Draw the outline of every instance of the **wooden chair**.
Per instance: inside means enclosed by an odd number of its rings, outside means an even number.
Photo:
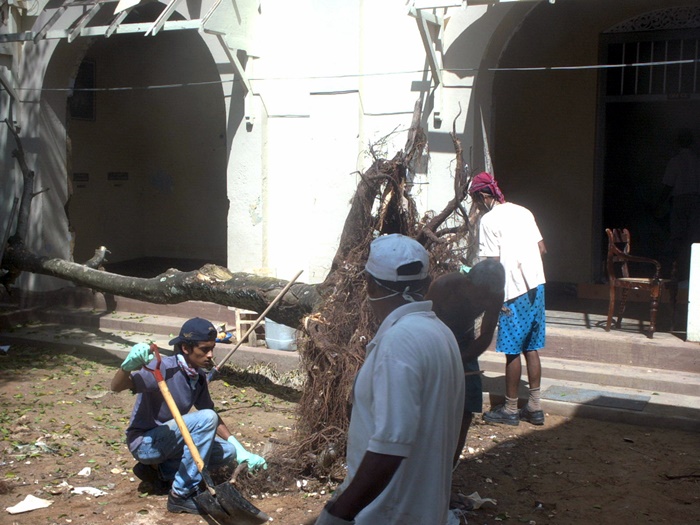
[[[656,329],[656,319],[660,295],[663,288],[669,289],[672,305],[672,330],[675,315],[677,288],[677,283],[675,279],[664,279],[660,278],[661,270],[661,264],[654,259],[630,255],[630,235],[628,229],[605,229],[608,239],[607,269],[610,295],[606,331],[610,330],[615,304],[617,288],[621,289],[621,298],[616,327],[620,328],[629,290],[647,290],[650,295],[650,324],[647,336],[651,339]],[[649,274],[653,269],[653,275],[649,277],[631,277],[629,263],[649,268]]]

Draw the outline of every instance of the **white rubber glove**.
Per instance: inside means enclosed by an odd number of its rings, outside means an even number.
[[[144,343],[140,343],[133,346],[129,353],[120,367],[125,371],[129,372],[141,369],[145,365],[149,363],[155,356],[155,354],[151,352],[150,345]]]
[[[232,435],[226,440],[233,445],[236,451],[236,459],[239,464],[246,462],[251,470],[254,470],[262,467],[265,471],[267,468],[267,464],[264,458],[258,455],[248,452],[236,438]]]
[[[356,522],[354,520],[348,521],[332,515],[324,508],[317,519],[314,525],[352,525]]]

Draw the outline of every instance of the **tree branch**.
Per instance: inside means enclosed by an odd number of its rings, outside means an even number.
[[[242,273],[234,273],[223,267],[208,264],[198,270],[187,272],[171,269],[154,278],[140,278],[117,275],[91,268],[84,265],[54,258],[40,257],[26,250],[22,244],[8,246],[2,262],[3,267],[9,269],[18,268],[24,271],[61,278],[97,291],[158,304],[175,304],[191,300],[196,300],[262,312],[285,285],[287,281]],[[303,317],[313,311],[321,299],[314,285],[297,283],[286,293],[282,301],[269,312],[269,317],[278,322],[293,327],[299,326]]]

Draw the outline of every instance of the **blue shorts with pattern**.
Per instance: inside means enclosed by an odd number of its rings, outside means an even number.
[[[528,351],[539,350],[545,346],[545,304],[544,283],[517,297],[505,302],[505,310],[499,314],[498,333],[496,347],[497,351],[506,354],[516,355]]]

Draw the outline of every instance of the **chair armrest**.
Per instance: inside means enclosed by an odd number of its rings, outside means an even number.
[[[615,258],[619,260],[624,260],[630,262],[655,265],[656,270],[653,279],[658,280],[660,277],[661,270],[661,266],[660,262],[654,259],[645,257],[629,255],[617,250],[617,253],[615,253]]]

